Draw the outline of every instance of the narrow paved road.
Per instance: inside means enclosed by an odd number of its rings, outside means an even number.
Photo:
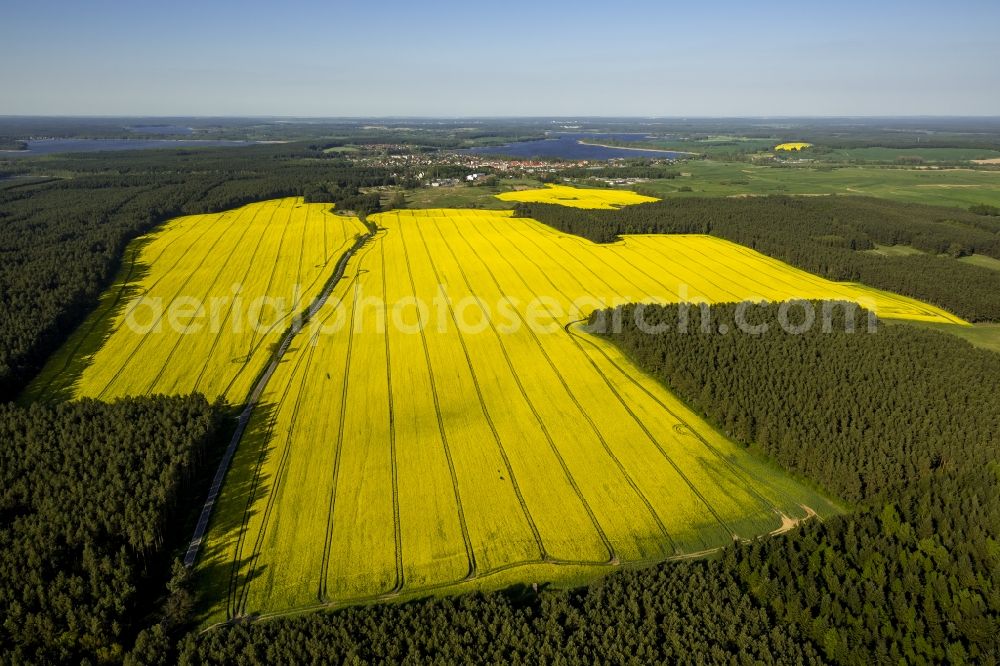
[[[195,562],[206,532],[214,506],[229,466],[250,419],[251,415],[268,383],[291,344],[294,338],[327,301],[335,286],[343,277],[348,262],[355,252],[375,236],[370,232],[358,238],[354,245],[341,256],[330,279],[326,283],[322,291],[303,314],[299,316],[285,335],[266,369],[255,384],[239,417],[237,426],[217,470],[184,559],[185,566],[191,568]]]

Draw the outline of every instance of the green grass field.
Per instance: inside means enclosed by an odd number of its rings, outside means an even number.
[[[670,180],[652,181],[641,186],[642,192],[664,197],[685,196],[739,196],[777,194],[794,195],[815,195],[836,194],[873,196],[899,201],[966,208],[974,204],[1000,205],[1000,170],[958,169],[924,169],[868,166],[848,167],[816,167],[806,166],[780,167],[700,160],[682,163],[678,169],[689,175]],[[679,191],[686,186],[692,191]]]
[[[977,255],[974,255],[962,257],[958,260],[970,264],[1000,271],[1000,260],[988,256],[975,254]]]
[[[886,257],[901,256],[910,256],[914,255],[925,254],[923,251],[908,245],[898,245],[888,246],[876,244],[875,248],[863,251],[868,253]]]
[[[849,162],[854,161],[877,162],[895,162],[899,160],[912,160],[919,159],[925,162],[944,162],[949,163],[971,161],[971,160],[1000,158],[1000,151],[986,149],[964,148],[899,148],[870,147],[866,148],[843,148],[833,149],[828,152],[808,153],[803,155],[823,161]]]

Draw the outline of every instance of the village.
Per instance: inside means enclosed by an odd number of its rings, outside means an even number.
[[[581,169],[594,171],[593,179],[610,186],[623,186],[646,182],[649,178],[609,174],[609,170],[619,169],[623,171],[639,162],[646,167],[663,167],[675,165],[677,160],[664,158],[638,160],[621,158],[602,160],[530,159],[462,153],[452,150],[423,152],[404,144],[372,144],[361,147],[351,157],[356,165],[392,169],[394,173],[411,173],[426,187],[452,187],[465,183],[471,185],[493,183],[493,176],[510,177],[536,177],[546,174],[557,174],[569,170],[579,173]]]

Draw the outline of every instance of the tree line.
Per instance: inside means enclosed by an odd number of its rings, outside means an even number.
[[[601,243],[612,242],[621,234],[667,233],[709,234],[739,243],[797,267],[836,281],[859,282],[933,303],[971,321],[1000,321],[1000,272],[957,261],[953,258],[977,253],[1000,259],[1000,222],[993,217],[950,208],[892,202],[873,198],[836,196],[812,197],[771,196],[744,198],[699,198],[673,199],[610,210],[579,210],[551,204],[517,204],[516,215],[531,217],[560,230]],[[926,254],[903,256],[882,256],[864,252],[878,245],[910,245]]]

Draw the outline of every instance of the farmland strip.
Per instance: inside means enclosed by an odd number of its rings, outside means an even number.
[[[131,363],[137,353],[152,336],[148,335],[143,335],[112,377],[96,397],[100,400]],[[235,223],[236,219],[216,238],[204,253],[194,270],[188,273],[181,285],[174,293],[174,298],[184,289],[197,271],[205,262],[211,254],[213,249]],[[161,312],[152,324],[158,324],[162,319],[165,313]],[[150,286],[150,290],[161,279],[170,273],[168,272]],[[210,228],[215,225],[209,225]]]
[[[182,331],[178,332],[169,352],[163,360],[157,373],[150,381],[144,392],[146,394],[153,392],[157,384],[166,371],[192,322],[190,320]],[[221,263],[215,275],[205,288],[202,304],[212,291],[214,287],[227,268],[227,263]],[[244,225],[243,229],[236,241],[234,246],[239,247],[253,225],[253,221],[256,217],[256,213],[250,223]],[[244,281],[252,266],[253,259],[262,243],[258,241],[244,274]],[[213,351],[215,346],[222,333],[221,329],[216,335],[213,341],[212,347]],[[226,317],[227,321],[233,305],[231,304]],[[206,365],[211,357],[210,353],[206,358]],[[273,219],[273,213],[268,222],[268,227]],[[203,373],[205,365],[203,365]]]
[[[497,331],[493,329],[504,351],[505,359],[516,382],[524,398],[534,415],[560,465],[564,474],[587,513],[597,532],[600,539],[609,553],[609,561],[616,560],[615,550],[604,530],[599,523],[591,506],[584,496],[577,482],[570,471],[565,460],[559,451],[544,421],[529,397],[512,362],[500,335]],[[504,293],[502,288],[494,273],[460,230],[458,235],[462,238],[472,253],[482,264],[496,286],[499,293]],[[515,307],[514,311],[518,316],[522,323],[526,325],[522,316]],[[470,293],[474,293],[470,288]]]
[[[473,578],[476,574],[477,567],[462,503],[455,467],[445,431],[443,417],[441,413],[439,396],[437,390],[422,318],[419,308],[417,308],[417,317],[426,366],[429,378],[439,431],[450,473],[464,543],[469,564],[469,570],[467,578]],[[405,238],[400,226],[400,241],[403,249],[406,267],[413,296],[417,299],[417,291]]]
[[[613,365],[634,384],[639,387],[658,404],[689,431],[721,462],[738,478],[743,481],[745,486],[753,496],[767,508],[779,514],[780,510],[755,490],[755,485],[764,483],[730,461],[694,428],[655,396],[638,381],[604,354]],[[658,440],[648,430],[614,386],[606,375],[580,347],[578,337],[571,329],[572,322],[563,328],[591,364],[633,419],[644,431],[654,444],[678,472],[689,486],[697,493],[693,483],[683,474]],[[516,245],[512,243],[526,261],[534,265],[554,289],[562,295],[564,299],[570,300],[565,293],[551,278],[548,272],[544,270]],[[583,290],[583,283],[572,273],[563,269],[565,273],[574,279]],[[707,499],[702,498],[708,508],[718,518],[716,511],[708,504]],[[604,353],[599,347],[589,340],[586,341]]]
[[[543,350],[543,354],[557,375],[579,411],[583,415],[599,438],[605,450],[615,463],[629,484],[642,500],[676,553],[676,546],[661,519],[650,502],[612,450],[596,425],[570,389],[562,373],[554,363],[548,353]],[[612,392],[627,412],[690,488],[723,527],[733,534],[716,510],[684,473],[635,413],[614,387],[598,366],[585,353],[593,368]],[[485,235],[485,234],[479,233],[508,265],[525,287],[538,300],[538,295],[500,249]],[[528,263],[536,268],[539,272],[560,295],[570,303],[571,299],[552,281],[551,277],[515,244],[511,243]],[[537,343],[541,346],[540,342],[532,331]],[[545,306],[551,317],[551,311]]]
[[[353,330],[357,309],[357,305],[360,288],[360,269],[354,280],[354,295],[351,306],[345,364],[341,387],[339,419],[337,436],[334,451],[334,467],[332,477],[332,484],[328,501],[328,508],[319,579],[318,598],[321,602],[326,599],[327,579],[332,547],[332,536],[334,528],[334,513],[341,461],[344,436],[344,426],[346,419],[351,361],[355,336]],[[315,350],[315,345],[310,353]]]
[[[220,463],[184,559],[185,566],[190,567],[194,564],[209,523],[210,518],[227,470],[248,423],[253,410],[295,336],[299,333],[302,327],[292,327],[284,336],[273,356],[271,362],[262,372],[245,404],[232,438]],[[336,285],[342,278],[348,262],[355,252],[364,245],[372,235],[368,234],[357,239],[354,245],[345,252],[338,261],[334,271],[321,292],[304,313],[301,319],[302,326],[308,322],[326,301]]]
[[[392,388],[391,363],[389,336],[388,330],[384,333],[384,342],[386,361],[387,395],[388,405],[390,440],[390,452],[392,479],[392,492],[394,527],[395,557],[397,575],[396,584],[392,592],[398,593],[405,586],[405,576],[403,564],[401,525],[399,501],[399,489],[396,444],[396,435],[394,417],[394,401]],[[388,303],[386,277],[385,246],[383,233],[383,240],[380,244],[381,278],[382,286],[382,302],[384,311]]]
[[[450,300],[447,301],[448,310],[456,329],[466,363],[470,373],[482,414],[490,429],[502,459],[516,497],[535,540],[540,555],[543,560],[548,559],[548,555],[536,524],[530,513],[511,465],[509,457],[501,442],[496,425],[485,403],[482,388],[471,358],[466,341]],[[418,233],[428,257],[431,258],[431,265],[437,284],[443,284],[440,273],[435,265],[429,248],[420,225],[416,225]],[[437,221],[433,221],[437,229]],[[469,288],[471,294],[471,287],[466,283]]]
[[[234,309],[236,306],[236,300],[234,297],[228,309],[225,317],[220,325],[220,329],[214,337],[211,345],[206,357],[206,361],[203,365],[197,377],[192,390],[197,391],[221,338],[226,325],[229,321]],[[254,267],[255,260],[258,253],[264,242],[257,242],[252,253],[240,283],[245,283],[250,272]],[[274,211],[271,212],[265,231],[261,234],[266,236],[266,230],[270,228],[274,218]]]
[[[272,265],[270,275],[266,286],[263,292],[267,296],[270,292],[276,270],[281,258],[281,253],[287,232],[290,225],[287,219],[279,241],[277,252],[275,256],[275,260]],[[254,352],[254,342],[256,338],[257,330],[252,331],[248,354],[248,358]],[[277,325],[277,321],[276,323],[271,328]]]

